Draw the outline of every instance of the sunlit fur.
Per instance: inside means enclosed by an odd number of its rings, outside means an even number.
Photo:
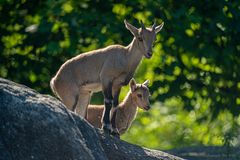
[[[150,109],[149,97],[150,95],[149,90],[147,86],[148,85],[148,81],[146,81],[142,84],[136,84],[133,79],[130,83],[130,88],[131,88],[127,95],[117,108],[116,125],[119,132],[121,134],[125,133],[131,125],[136,116],[137,112],[137,107],[146,110]],[[102,124],[101,123],[101,118],[103,113],[104,107],[104,105],[89,105],[88,108],[88,113],[87,120],[94,126],[98,128],[100,128]],[[138,96],[141,95],[141,97]]]
[[[133,40],[128,46],[114,45],[109,46],[105,48],[100,49],[81,54],[65,62],[60,68],[56,74],[51,80],[50,85],[52,90],[61,100],[68,108],[76,112],[80,115],[84,117],[86,116],[86,110],[92,93],[100,91],[109,91],[108,87],[111,86],[112,88],[112,95],[118,97],[114,99],[118,99],[119,94],[114,93],[118,93],[123,85],[127,85],[133,76],[135,71],[143,56],[151,59],[150,51],[149,47],[152,46],[153,40],[155,40],[155,34],[161,30],[163,23],[153,29],[148,29],[144,28],[138,29],[130,24],[126,21],[124,21],[126,27],[134,36]],[[142,38],[142,41],[139,40],[139,37]]]

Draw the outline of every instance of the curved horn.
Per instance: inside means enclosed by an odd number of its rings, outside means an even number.
[[[141,19],[140,22],[142,29],[146,29]]]
[[[154,23],[152,26],[152,30],[155,30],[156,24],[156,20],[155,18]]]

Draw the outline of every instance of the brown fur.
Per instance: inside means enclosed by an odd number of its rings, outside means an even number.
[[[116,125],[119,132],[121,134],[125,133],[131,125],[136,116],[137,112],[137,107],[142,108],[140,109],[148,110],[150,105],[149,104],[149,91],[147,87],[147,84],[131,84],[134,90],[135,91],[129,91],[127,95],[123,101],[119,105],[116,109],[117,110],[116,121]],[[102,124],[101,122],[101,118],[103,113],[104,107],[104,105],[89,105],[87,110],[88,114],[87,121],[97,128],[100,128]],[[140,94],[144,97],[140,98],[136,95]]]
[[[108,130],[111,130],[110,121],[108,113],[111,108],[112,101],[117,101],[113,104],[117,104],[119,94],[122,86],[128,84],[134,73],[143,56],[151,59],[152,53],[152,45],[155,40],[156,33],[160,31],[163,25],[163,24],[156,27],[148,28],[143,27],[138,29],[133,26],[126,21],[125,22],[126,28],[131,31],[134,36],[133,40],[128,46],[114,45],[101,49],[96,50],[81,54],[65,62],[60,68],[56,74],[52,79],[50,83],[51,88],[53,91],[62,101],[68,108],[76,112],[85,118],[86,112],[91,96],[93,92],[103,91],[105,100],[105,106],[108,111],[103,117],[106,124]]]

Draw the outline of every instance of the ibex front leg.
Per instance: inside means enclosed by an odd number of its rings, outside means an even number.
[[[113,130],[111,134],[115,136],[116,137],[120,138],[120,135],[116,125],[116,121],[117,107],[119,103],[119,95],[121,90],[121,86],[120,85],[118,86],[114,86],[113,89],[113,106],[112,111],[111,122]]]
[[[103,84],[103,89],[104,99],[104,103],[105,105],[103,114],[102,119],[102,129],[106,132],[110,134],[112,131],[112,126],[110,122],[110,112],[113,104],[112,87],[112,83],[110,82],[106,84]]]

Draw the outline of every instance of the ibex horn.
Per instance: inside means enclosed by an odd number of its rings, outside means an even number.
[[[140,22],[142,29],[145,29],[145,27],[141,19]]]
[[[152,26],[152,30],[155,30],[156,24],[156,20],[154,20],[154,24]]]

